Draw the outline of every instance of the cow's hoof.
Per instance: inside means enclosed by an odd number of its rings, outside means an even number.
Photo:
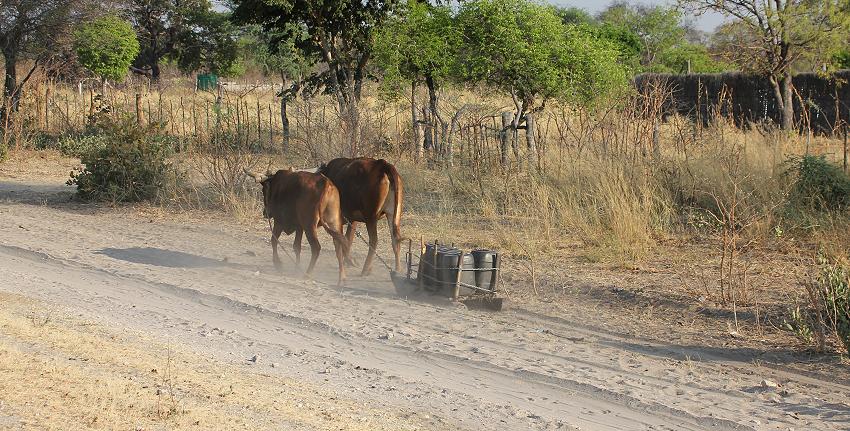
[[[360,275],[361,277],[365,277],[371,275],[371,270],[363,270]]]

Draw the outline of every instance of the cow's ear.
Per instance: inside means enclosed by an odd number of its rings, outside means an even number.
[[[297,168],[293,166],[290,166],[290,168],[288,170],[292,172],[295,172]]]

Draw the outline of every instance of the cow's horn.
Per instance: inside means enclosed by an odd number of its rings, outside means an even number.
[[[271,176],[267,174],[265,175],[261,174],[252,172],[247,169],[248,168],[242,168],[245,173],[245,174],[251,177],[258,183],[260,183],[264,181],[270,177]]]

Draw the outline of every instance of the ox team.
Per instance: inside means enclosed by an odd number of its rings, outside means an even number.
[[[357,223],[365,223],[369,238],[369,249],[361,274],[366,275],[370,273],[378,241],[377,234],[377,224],[381,218],[386,217],[391,235],[391,242],[395,258],[395,271],[400,269],[400,228],[403,194],[402,180],[394,166],[383,159],[377,160],[369,158],[336,158],[312,171],[298,171],[293,168],[263,174],[244,171],[262,186],[264,206],[263,216],[273,221],[271,239],[274,265],[279,268],[281,264],[277,251],[280,233],[295,234],[293,247],[296,258],[296,263],[300,264],[300,258],[302,235],[306,237],[311,249],[311,259],[306,272],[311,275],[321,249],[317,234],[320,227],[325,229],[332,237],[339,266],[339,285],[345,280],[345,263],[351,262],[350,251]],[[342,228],[347,222],[348,227],[344,235]]]

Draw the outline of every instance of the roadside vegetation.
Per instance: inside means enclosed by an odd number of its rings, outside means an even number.
[[[406,186],[406,228],[411,236],[496,247],[508,253],[516,279],[541,299],[560,289],[558,262],[566,256],[620,271],[636,271],[664,260],[672,266],[685,286],[675,295],[731,311],[730,332],[744,334],[770,324],[820,351],[849,348],[850,312],[847,265],[850,254],[850,180],[843,162],[846,144],[838,124],[831,134],[814,134],[793,122],[793,104],[784,92],[791,72],[841,68],[841,42],[847,40],[846,11],[836,7],[813,10],[805,1],[788,14],[804,11],[827,22],[816,54],[802,41],[787,41],[796,52],[774,77],[783,120],[738,126],[718,107],[708,121],[664,114],[670,87],[639,94],[629,83],[640,72],[697,73],[740,69],[763,74],[764,64],[744,64],[736,55],[738,43],[762,41],[745,20],[734,21],[715,35],[702,34],[682,18],[681,8],[615,6],[594,17],[575,9],[560,9],[527,0],[471,0],[454,9],[415,2],[363,3],[236,0],[232,12],[221,13],[194,2],[190,12],[164,1],[168,13],[186,13],[186,26],[167,30],[144,19],[147,2],[135,2],[127,14],[105,17],[76,3],[88,24],[79,27],[62,15],[63,2],[55,4],[57,18],[43,26],[68,35],[66,62],[50,63],[39,48],[21,45],[20,53],[35,67],[25,80],[7,80],[1,149],[55,149],[81,160],[71,178],[80,199],[113,203],[147,201],[172,209],[218,209],[250,220],[258,215],[256,192],[247,184],[241,169],[312,165],[343,155],[383,156],[400,167]],[[243,76],[241,86],[197,91],[190,71]],[[799,278],[774,284],[771,259],[800,261]],[[729,2],[683,2],[683,6],[719,10]],[[685,259],[689,249],[701,259]],[[136,43],[126,37],[135,29]]]

